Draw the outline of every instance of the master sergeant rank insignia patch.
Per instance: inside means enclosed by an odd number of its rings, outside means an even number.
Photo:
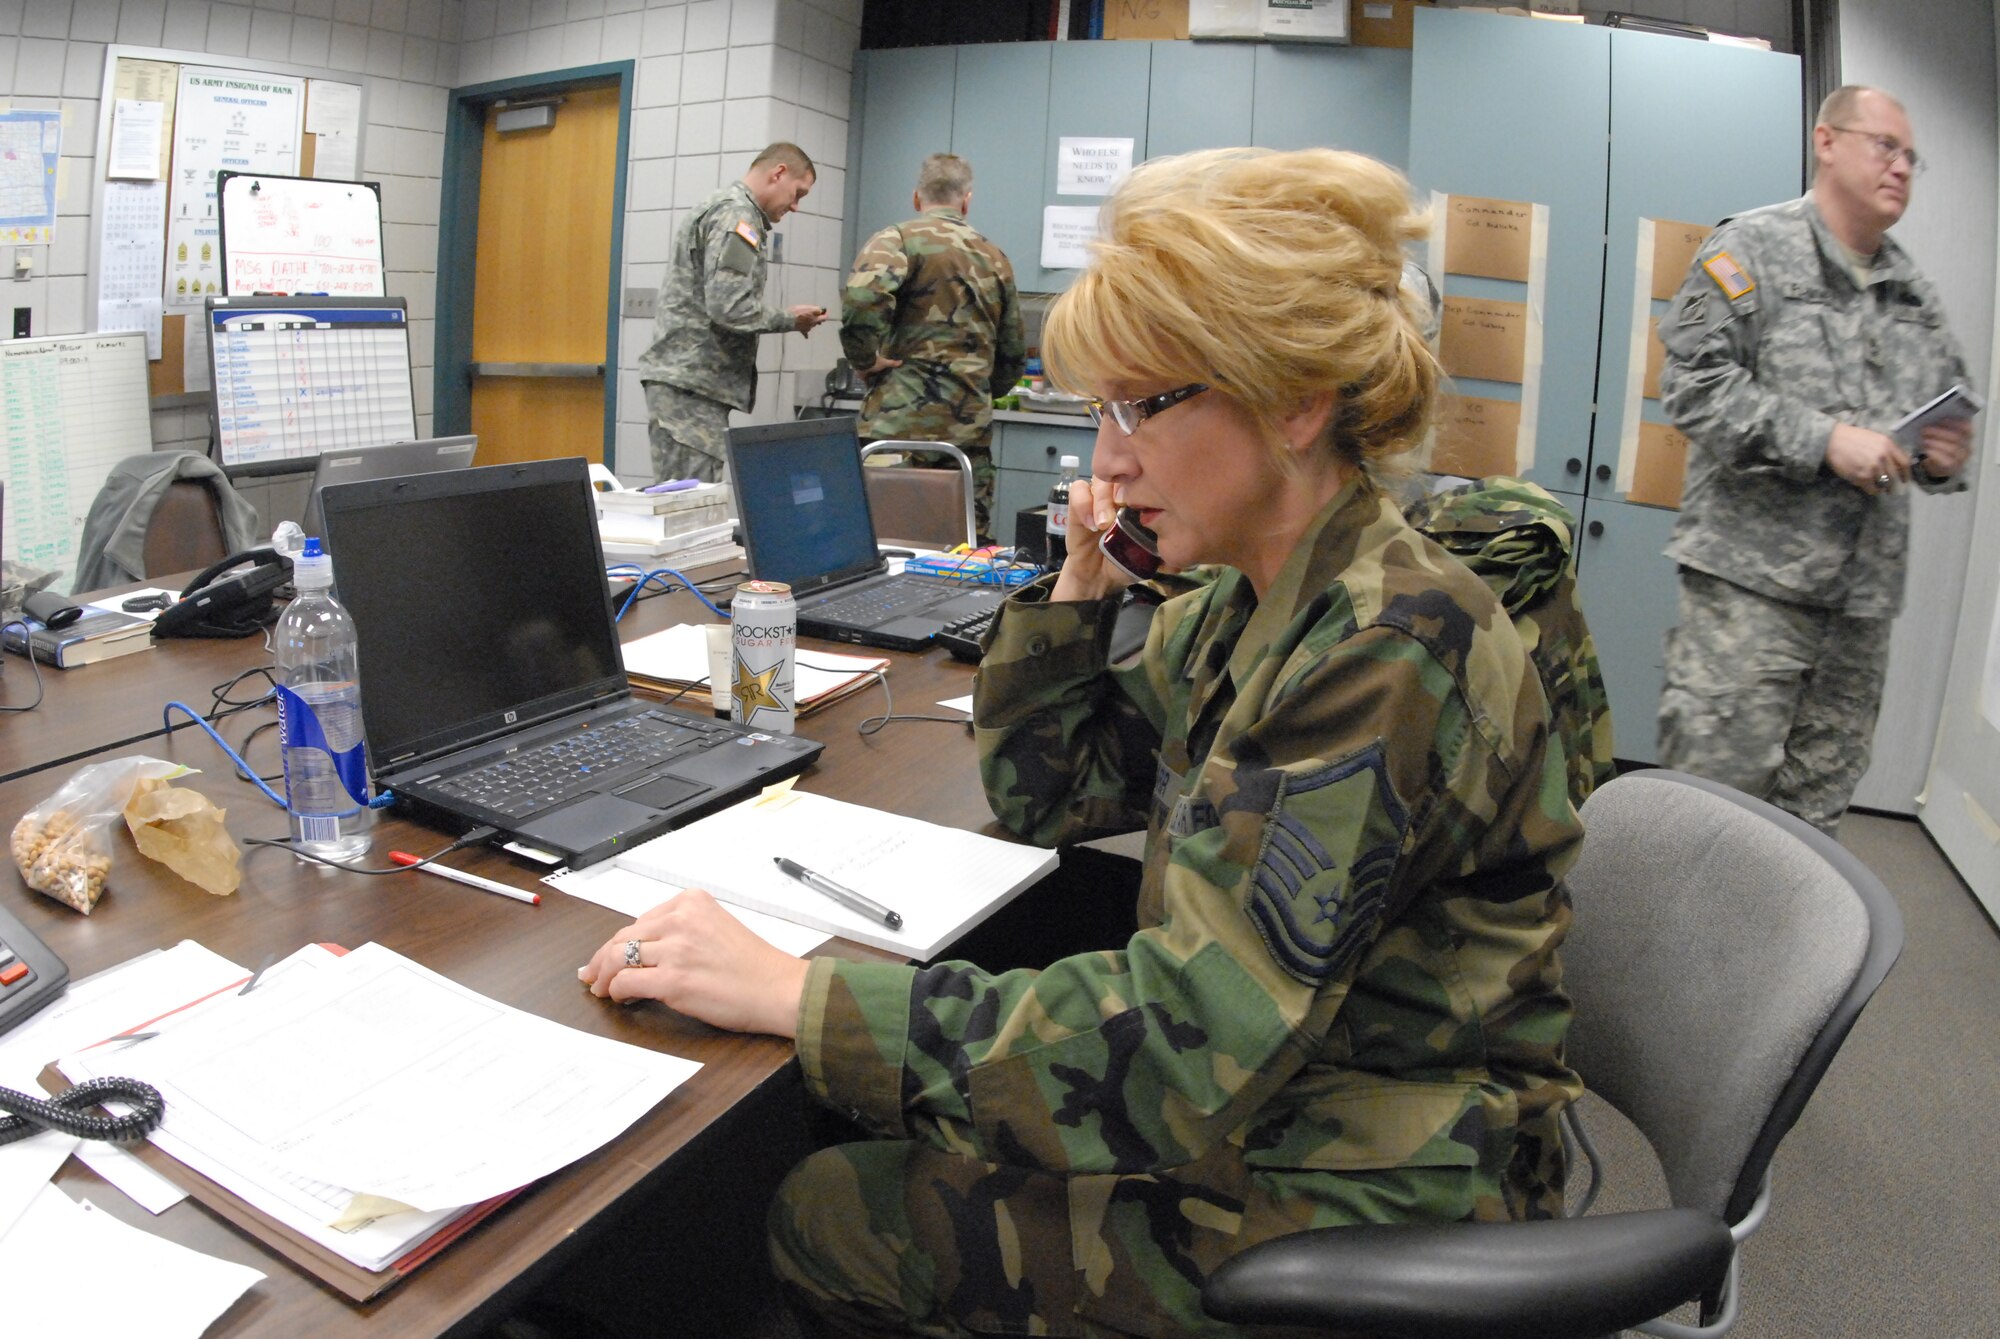
[[[1725,250],[1703,263],[1703,268],[1731,302],[1754,290],[1755,284],[1750,275],[1740,267]]]

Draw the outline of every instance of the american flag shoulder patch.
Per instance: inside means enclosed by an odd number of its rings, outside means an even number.
[[[760,248],[761,242],[759,231],[747,221],[739,221],[736,225],[734,231],[741,237],[754,249]]]
[[[1733,302],[1755,289],[1755,282],[1725,250],[1703,263],[1703,268],[1728,299]]]

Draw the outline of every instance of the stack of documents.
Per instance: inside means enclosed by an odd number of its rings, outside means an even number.
[[[150,1139],[147,1159],[215,1211],[357,1300],[381,1292],[509,1195],[607,1144],[698,1069],[693,1062],[575,1031],[480,996],[377,944],[344,953],[312,945],[266,971],[247,994],[228,989],[145,1025],[147,1040],[113,1040],[64,1057],[57,1067],[69,1082],[120,1074],[153,1084],[166,1100],[166,1120]]]
[[[682,624],[627,642],[621,647],[627,673],[634,687],[698,701],[706,699],[709,668],[706,635],[703,626]],[[890,666],[886,658],[801,649],[795,655],[794,694],[798,713],[802,716],[865,687]]]
[[[613,863],[661,883],[660,902],[682,887],[701,887],[721,900],[924,962],[1057,866],[1057,853],[790,789],[773,790],[637,846]],[[782,873],[772,859],[781,855],[899,914],[903,924],[895,929]]]

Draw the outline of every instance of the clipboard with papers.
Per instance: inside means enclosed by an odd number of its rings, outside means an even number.
[[[167,1120],[137,1152],[141,1159],[216,1214],[355,1302],[381,1295],[536,1181],[604,1146],[700,1068],[693,1062],[566,1028],[476,994],[376,943],[348,952],[313,944],[268,970],[248,995],[228,987],[51,1064],[41,1081],[51,1092],[110,1072],[144,1078],[167,1097]]]

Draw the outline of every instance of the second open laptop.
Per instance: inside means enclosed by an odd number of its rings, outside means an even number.
[[[442,817],[460,830],[485,825],[581,868],[810,765],[823,746],[803,738],[767,734],[635,697],[629,688],[606,585],[593,496],[581,458],[492,466],[329,486],[322,497],[337,596],[353,617],[357,635],[363,719],[373,782],[429,816]]]
[[[422,474],[472,466],[477,449],[477,436],[467,435],[409,440],[373,447],[324,451],[318,457],[302,525],[306,535],[324,538],[320,497],[327,485]],[[325,545],[325,552],[333,553],[331,545]]]
[[[730,468],[751,576],[790,585],[797,603],[799,634],[899,650],[923,650],[946,624],[997,605],[1007,592],[919,574],[891,573],[878,548],[865,488],[855,417],[845,416],[733,428],[729,432]]]

